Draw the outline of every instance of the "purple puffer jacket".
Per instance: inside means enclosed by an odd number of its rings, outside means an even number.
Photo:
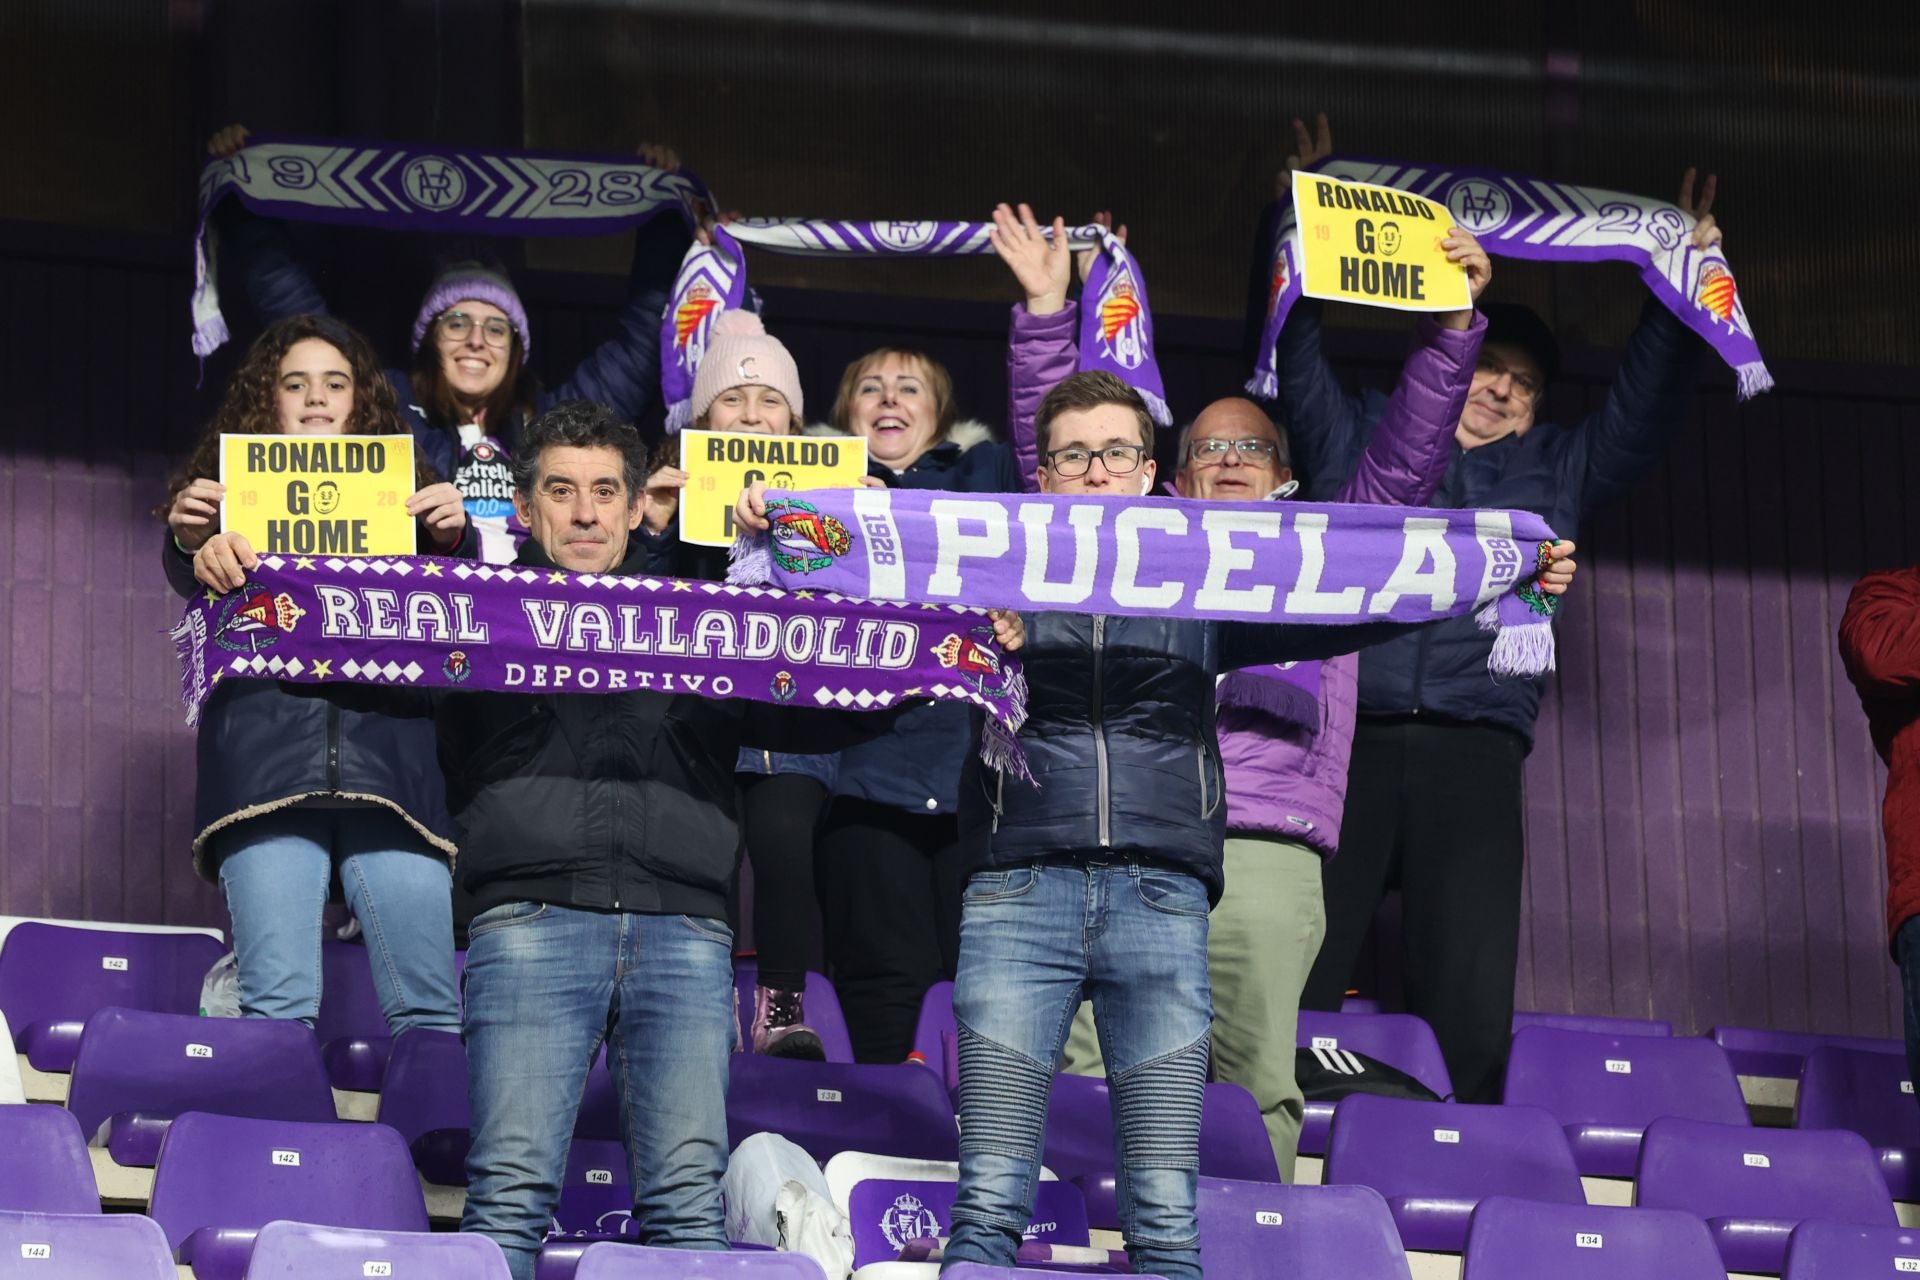
[[[1241,707],[1221,707],[1217,722],[1220,751],[1228,786],[1228,829],[1300,841],[1329,858],[1337,851],[1356,712],[1358,654],[1349,654],[1322,664],[1319,729],[1312,732]],[[1341,502],[1418,506],[1430,499],[1444,477],[1453,454],[1452,444],[1487,324],[1478,313],[1467,331],[1448,330],[1426,315],[1419,318],[1399,382],[1357,468],[1336,499]],[[1034,415],[1047,390],[1076,370],[1077,305],[1070,303],[1059,314],[1031,317],[1022,303],[1014,306],[1009,347],[1009,424],[1021,481],[1030,490],[1037,488],[1037,447],[1033,430]]]

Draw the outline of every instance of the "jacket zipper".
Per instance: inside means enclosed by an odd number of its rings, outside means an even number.
[[[327,755],[328,785],[330,790],[336,793],[342,791],[340,756],[340,709],[330,701],[327,705]]]
[[[618,784],[619,779],[608,779],[612,784],[609,789],[611,803],[608,842],[608,864],[612,910],[620,910],[620,885],[621,863],[618,854],[620,830],[620,802],[621,788]]]
[[[1093,674],[1091,714],[1095,740],[1097,775],[1098,843],[1101,848],[1110,848],[1109,765],[1107,747],[1104,736],[1103,699],[1103,660],[1105,615],[1096,615],[1093,620]]]

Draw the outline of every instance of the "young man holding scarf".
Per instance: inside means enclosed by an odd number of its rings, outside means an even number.
[[[1406,1007],[1433,1025],[1460,1102],[1497,1102],[1510,1036],[1518,936],[1523,853],[1522,776],[1545,679],[1488,679],[1489,636],[1467,619],[1455,619],[1368,649],[1360,656],[1359,705],[1339,857],[1325,868],[1326,935],[1301,1003],[1307,1009],[1338,1010],[1380,896],[1390,882],[1403,890]],[[1522,306],[1487,307],[1489,325],[1444,478],[1430,506],[1521,509],[1541,515],[1561,536],[1573,536],[1582,515],[1621,497],[1656,463],[1686,416],[1702,341],[1665,307],[1650,298],[1603,405],[1572,429],[1535,420],[1559,361],[1556,340],[1538,316]],[[1327,501],[1345,487],[1380,428],[1386,402],[1377,392],[1348,396],[1322,351],[1318,303],[1301,303],[1290,311],[1277,348],[1278,400],[1312,497]],[[1697,250],[1722,239],[1710,213],[1715,183],[1709,176],[1696,204],[1688,169],[1678,204],[1699,221],[1691,236]],[[1312,165],[1332,151],[1325,115],[1314,138],[1295,120],[1299,152],[1289,163]],[[1249,309],[1265,315],[1269,264],[1263,256]]]
[[[1178,1280],[1201,1277],[1196,1204],[1200,1110],[1209,1057],[1208,912],[1223,890],[1221,852],[1226,810],[1215,733],[1215,680],[1232,668],[1328,657],[1401,628],[1395,624],[1337,628],[1179,618],[1032,614],[1022,660],[1029,687],[1028,720],[1018,736],[1037,786],[970,761],[961,782],[961,829],[968,870],[954,1008],[959,1030],[960,1184],[945,1261],[1011,1266],[1032,1210],[1039,1175],[1050,1086],[1075,1010],[1084,996],[1093,1002],[1115,1100],[1118,1194],[1133,1269]],[[1049,392],[1034,418],[1042,493],[1119,497],[1153,488],[1152,421],[1140,395],[1107,372],[1072,375]],[[766,527],[749,494],[735,513],[744,528]],[[1563,590],[1572,566],[1562,563],[1543,577],[1549,591]]]
[[[515,1280],[530,1280],[557,1201],[586,1074],[604,1042],[620,1099],[637,1240],[654,1246],[726,1250],[720,1184],[728,1156],[724,1095],[737,1032],[726,896],[739,844],[734,764],[743,743],[794,752],[833,751],[887,730],[889,714],[823,710],[650,691],[566,694],[426,691],[331,683],[284,687],[395,712],[435,716],[464,881],[480,910],[470,925],[463,1025],[474,1131],[463,1230],[489,1235],[502,1246]],[[515,563],[543,573],[645,574],[651,553],[632,533],[643,521],[646,452],[636,432],[599,403],[569,400],[546,411],[523,433],[515,462],[516,509],[531,533]],[[1017,649],[1023,635],[1017,615],[995,619],[996,640]]]
[[[1337,853],[1354,722],[1358,657],[1352,653],[1328,661],[1236,672],[1218,689],[1220,750],[1227,791],[1224,894],[1211,915],[1208,948],[1215,1012],[1212,1036],[1213,1077],[1247,1087],[1261,1110],[1282,1178],[1291,1183],[1304,1109],[1293,1062],[1299,998],[1323,935],[1322,864]],[[1419,506],[1432,496],[1451,458],[1451,438],[1465,401],[1487,321],[1471,309],[1419,319],[1404,370],[1381,424],[1337,502]],[[1076,368],[1077,305],[1067,300],[1069,265],[1063,236],[1048,242],[1025,204],[1018,217],[1004,204],[996,212],[995,244],[1028,295],[1013,311],[1009,341],[1009,417],[1014,445],[1028,474],[1036,470],[1032,424],[1042,396]],[[1256,403],[1236,395],[1210,403],[1181,435],[1177,492],[1204,501],[1283,499],[1295,489],[1286,437]],[[1064,1070],[1098,1076],[1105,1071],[1090,1007],[1082,1004],[1067,1044]],[[1491,264],[1476,240],[1454,227],[1445,246],[1466,271],[1476,301],[1491,279]]]

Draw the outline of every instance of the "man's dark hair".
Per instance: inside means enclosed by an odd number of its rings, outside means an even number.
[[[1526,305],[1507,302],[1480,303],[1479,308],[1487,318],[1488,326],[1483,343],[1504,343],[1519,347],[1527,352],[1540,367],[1545,382],[1551,384],[1557,376],[1560,362],[1560,350],[1554,334],[1538,314]]]
[[[558,402],[536,418],[521,434],[512,464],[515,489],[522,495],[531,495],[543,449],[553,446],[583,448],[609,447],[618,451],[622,459],[624,480],[630,502],[643,493],[646,475],[647,451],[635,428],[620,420],[612,410],[597,402],[580,399]]]
[[[1034,427],[1038,454],[1043,465],[1050,446],[1051,427],[1055,419],[1064,412],[1114,405],[1131,410],[1139,427],[1141,440],[1150,458],[1154,444],[1154,424],[1145,404],[1138,392],[1116,376],[1104,371],[1087,371],[1073,374],[1054,386],[1045,396],[1036,412]]]

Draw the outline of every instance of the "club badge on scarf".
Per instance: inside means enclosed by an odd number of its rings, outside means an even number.
[[[414,556],[351,559],[263,556],[243,587],[224,596],[207,591],[191,600],[173,632],[190,725],[219,682],[258,678],[311,684],[342,680],[411,689],[553,694],[649,691],[832,709],[882,710],[913,697],[963,702],[987,713],[981,755],[990,764],[1025,773],[1015,737],[1025,717],[1026,682],[1017,659],[1001,650],[982,611],[959,605],[928,610],[807,591],[795,593],[647,576],[600,575]]]
[[[724,227],[713,227],[711,246],[695,242],[683,260],[662,322],[660,367],[667,429],[674,433],[691,426],[691,399],[696,373],[706,349],[713,324],[724,311],[742,307],[746,292],[744,262],[739,245]]]
[[[510,236],[595,235],[637,226],[664,210],[680,210],[691,222],[694,204],[710,201],[700,180],[685,172],[670,174],[632,159],[433,145],[255,138],[231,157],[209,159],[200,176],[193,301],[195,353],[204,358],[229,338],[220,309],[209,215],[220,201],[231,196],[262,216],[288,220],[328,222],[388,230],[476,233]]]
[[[1554,598],[1538,586],[1555,535],[1542,519],[1528,512],[1330,504],[1194,502],[1180,499],[951,494],[929,491],[866,488],[766,494],[770,532],[735,542],[730,581],[793,589],[808,587],[862,598],[1016,609],[1353,627],[1381,623],[1415,625],[1474,612],[1481,627],[1494,633],[1488,667],[1497,674],[1537,675],[1552,668]],[[1373,632],[1355,648],[1385,638]]]
[[[692,386],[708,328],[723,306],[740,306],[747,291],[741,243],[781,254],[814,257],[958,257],[991,254],[990,222],[929,221],[925,222],[782,219],[745,219],[715,229],[713,249],[696,245],[683,262],[661,333],[663,398],[668,407],[667,429],[677,431],[689,425]],[[1067,229],[1072,246],[1096,250],[1082,309],[1080,369],[1111,372],[1140,393],[1158,423],[1169,426],[1171,420],[1153,347],[1153,327],[1144,278],[1125,246],[1104,228],[1089,225]],[[684,307],[702,289],[697,308]],[[694,326],[690,340],[681,336],[690,321]],[[724,289],[714,278],[729,271]]]
[[[1705,340],[1735,372],[1743,401],[1773,386],[1754,336],[1732,271],[1720,247],[1696,251],[1690,238],[1697,221],[1672,202],[1477,168],[1448,168],[1337,158],[1313,166],[1313,172],[1399,189],[1440,202],[1491,255],[1559,262],[1623,261],[1634,265],[1654,297]],[[1258,363],[1245,389],[1251,394],[1272,399],[1279,392],[1274,351],[1289,310],[1302,297],[1299,232],[1290,197],[1282,201],[1272,250],[1268,307]]]

